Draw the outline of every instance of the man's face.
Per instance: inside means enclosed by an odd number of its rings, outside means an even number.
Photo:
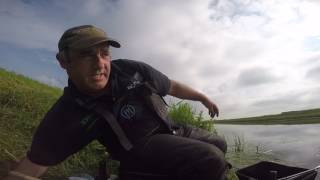
[[[109,46],[105,45],[98,45],[91,48],[79,51],[69,50],[67,56],[68,63],[65,67],[69,76],[72,81],[81,92],[91,95],[100,95],[107,86],[111,69],[111,58],[109,52]]]

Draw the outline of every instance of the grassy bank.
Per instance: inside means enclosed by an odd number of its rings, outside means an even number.
[[[62,93],[61,89],[51,87],[22,76],[0,69],[0,179],[4,176],[13,165],[13,162],[20,160],[24,156],[30,145],[33,134],[42,117],[58,98]],[[45,176],[44,179],[63,179],[63,177],[80,172],[86,172],[93,173],[97,170],[100,159],[104,158],[103,148],[95,142],[92,143],[83,150],[56,167],[51,168]]]
[[[320,123],[320,109],[309,109],[311,110],[291,111],[287,112],[283,112],[280,114],[255,117],[232,119],[221,120],[215,121],[215,123],[224,124],[230,124],[257,125],[261,125],[282,124],[311,124]]]

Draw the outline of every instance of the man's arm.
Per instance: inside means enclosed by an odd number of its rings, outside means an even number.
[[[200,101],[204,106],[208,108],[210,117],[214,117],[216,115],[218,116],[219,114],[219,110],[215,103],[212,102],[208,97],[201,93],[186,85],[176,81],[170,79],[170,88],[168,94],[178,98],[192,100],[196,101]]]
[[[9,172],[8,176],[3,179],[4,180],[40,180],[36,177],[39,177],[46,172],[46,171],[48,167],[46,166],[39,165],[32,162],[26,157],[18,164],[18,165],[14,170]]]

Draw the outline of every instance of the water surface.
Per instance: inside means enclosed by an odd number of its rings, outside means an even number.
[[[245,143],[250,145],[254,147],[258,146],[262,153],[263,152],[268,153],[275,157],[285,161],[293,165],[306,168],[313,168],[320,165],[320,124],[296,125],[221,125],[217,124],[216,128],[219,134],[225,136],[229,144],[234,144],[234,137],[238,136],[244,139]]]

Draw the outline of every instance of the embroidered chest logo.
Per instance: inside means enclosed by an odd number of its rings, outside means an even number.
[[[141,83],[140,81],[136,80],[132,82],[128,85],[127,86],[126,88],[129,90],[134,88]]]
[[[120,114],[123,118],[127,119],[131,119],[136,114],[136,110],[135,110],[134,106],[130,105],[131,104],[127,104],[123,106],[120,111]]]
[[[135,88],[139,85],[141,84],[142,76],[137,72],[136,72],[131,80],[131,83],[127,85],[126,89],[127,87],[127,91],[128,90]]]

